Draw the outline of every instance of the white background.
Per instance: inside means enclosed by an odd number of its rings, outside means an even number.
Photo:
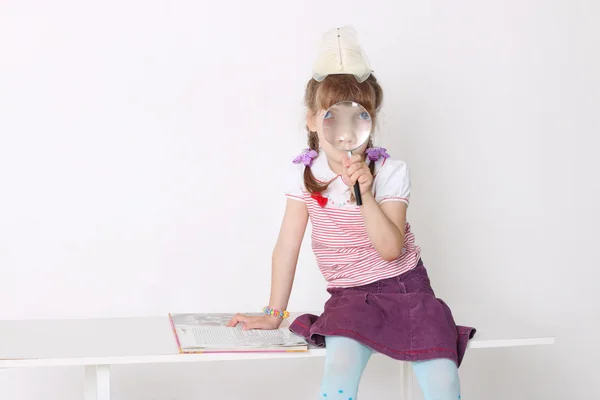
[[[0,318],[77,317],[162,315],[168,312],[258,310],[268,299],[271,250],[277,234],[285,202],[282,192],[285,166],[304,146],[302,98],[320,34],[338,24],[354,24],[386,94],[378,141],[395,157],[406,160],[412,169],[413,193],[409,216],[438,295],[449,302],[483,302],[555,332],[557,346],[470,351],[461,370],[464,399],[599,399],[597,382],[600,320],[598,286],[599,163],[596,159],[600,132],[600,4],[593,1],[356,1],[114,1],[102,2],[1,0],[0,9]],[[265,363],[115,367],[112,391],[116,400],[243,399],[312,399],[319,385],[322,359]],[[79,399],[82,369],[0,371],[0,399]],[[319,308],[327,296],[307,241],[303,248],[290,309]],[[397,363],[376,357],[367,370],[362,388],[362,398],[395,399]]]

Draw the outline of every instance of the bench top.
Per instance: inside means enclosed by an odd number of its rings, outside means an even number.
[[[73,366],[206,361],[294,358],[324,356],[325,350],[321,348],[312,348],[307,352],[281,353],[229,353],[179,354],[168,316],[151,317],[74,319],[10,320],[0,321],[0,368],[56,366]],[[457,324],[474,326],[478,329],[475,336],[470,342],[469,348],[490,348],[554,344],[555,338],[544,330],[531,327],[525,323],[489,310],[480,310],[471,305],[464,307],[452,307]]]

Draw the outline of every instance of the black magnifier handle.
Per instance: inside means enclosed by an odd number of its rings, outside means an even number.
[[[354,192],[357,206],[362,206],[362,200],[359,182],[357,180],[354,185]],[[348,153],[348,157],[351,158],[352,156],[352,151],[349,151]]]
[[[362,206],[362,200],[359,182],[357,181],[354,186],[354,191],[356,200],[356,204],[359,206]]]

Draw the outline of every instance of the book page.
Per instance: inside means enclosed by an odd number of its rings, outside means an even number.
[[[194,340],[194,347],[204,348],[219,347],[230,347],[234,348],[241,347],[262,347],[289,346],[295,343],[299,345],[304,343],[300,341],[294,342],[290,340],[290,336],[280,329],[274,330],[251,330],[245,331],[240,328],[214,327],[192,327],[191,330]]]
[[[233,329],[225,326],[232,316],[224,314],[175,314],[171,316],[182,351],[225,349],[231,350],[236,349],[245,350],[267,348],[281,348],[307,345],[306,341],[301,337],[291,332],[286,327],[273,330],[252,330],[244,331],[241,324]]]

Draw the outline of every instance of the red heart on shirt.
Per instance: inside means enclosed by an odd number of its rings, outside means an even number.
[[[311,197],[316,200],[321,207],[325,207],[325,206],[328,202],[328,198],[322,196],[321,193],[317,192],[312,194],[311,193]]]

